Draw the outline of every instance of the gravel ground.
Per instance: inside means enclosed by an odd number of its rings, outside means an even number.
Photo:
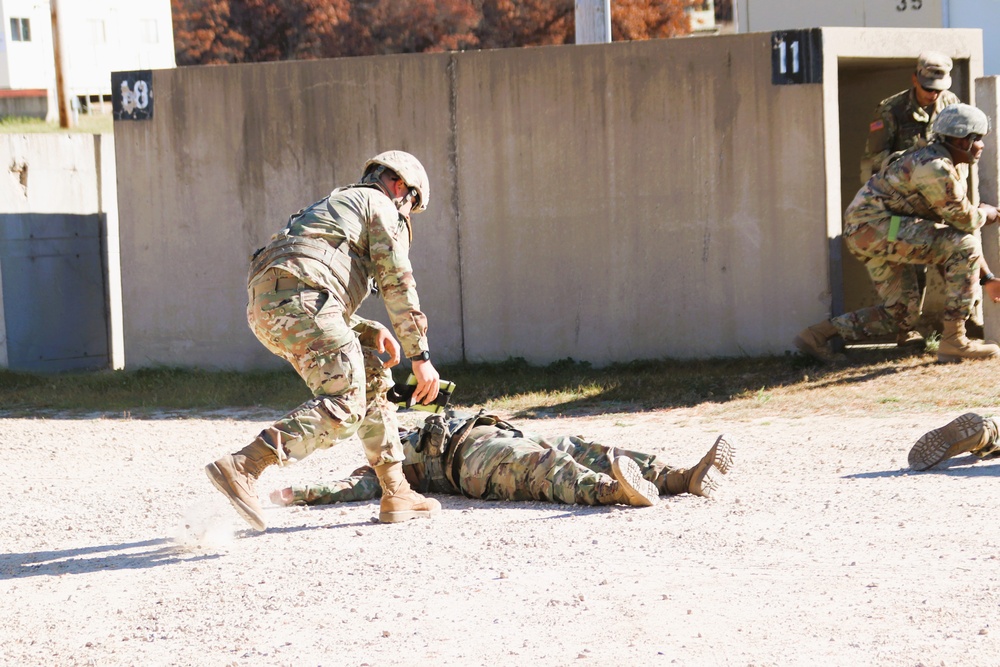
[[[349,442],[282,469],[270,468],[259,480],[270,526],[263,534],[250,532],[203,474],[203,464],[243,445],[266,423],[259,415],[164,415],[159,418],[0,419],[0,443],[7,456],[0,496],[7,509],[0,535],[0,663],[7,665],[585,665],[591,662],[630,665],[1000,665],[998,508],[1000,463],[957,458],[946,468],[919,474],[906,471],[906,455],[915,438],[956,414],[910,414],[881,417],[756,418],[723,422],[692,409],[517,421],[526,429],[547,434],[573,433],[614,445],[657,452],[678,466],[694,463],[721,432],[730,432],[738,446],[737,464],[717,499],[674,496],[649,509],[490,502],[442,496],[443,516],[392,525],[376,524],[377,502],[312,508],[269,507],[266,494],[285,485],[342,477],[363,461],[359,442]]]

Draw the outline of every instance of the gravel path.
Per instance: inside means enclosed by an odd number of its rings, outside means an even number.
[[[912,475],[905,470],[907,450],[919,435],[957,415],[920,414],[886,417],[761,418],[724,422],[693,409],[521,421],[525,429],[548,434],[574,433],[619,446],[663,453],[675,465],[693,464],[723,430],[739,445],[737,464],[719,498],[671,497],[648,509],[487,502],[441,496],[445,512],[439,519],[379,526],[376,503],[266,510],[271,528],[264,534],[250,532],[201,471],[206,462],[240,447],[265,424],[260,418],[175,416],[156,419],[0,419],[0,448],[6,454],[0,496],[6,509],[0,536],[0,663],[7,665],[589,665],[1000,665],[1000,536],[997,529],[1000,462],[975,463],[963,456],[942,470]],[[352,441],[261,477],[261,495],[287,484],[342,477],[363,460],[359,442]]]

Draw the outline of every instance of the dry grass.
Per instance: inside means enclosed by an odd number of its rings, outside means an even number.
[[[959,364],[938,364],[933,354],[910,354],[891,349],[851,350],[846,358],[830,367],[817,364],[798,356],[766,358],[635,364],[598,371],[580,371],[579,382],[561,381],[546,373],[546,388],[476,398],[486,407],[524,416],[584,412],[652,410],[682,407],[695,408],[707,415],[720,414],[735,418],[752,418],[756,416],[806,416],[814,414],[865,415],[922,412],[951,412],[975,409],[989,410],[1000,406],[1000,389],[996,383],[1000,362],[966,362]]]
[[[800,356],[675,361],[671,360],[641,361],[598,368],[568,359],[538,368],[516,358],[499,364],[460,364],[441,367],[442,376],[457,383],[453,404],[466,409],[482,408],[516,416],[569,415],[693,408],[706,415],[724,414],[732,418],[823,415],[884,415],[919,412],[953,413],[965,410],[990,411],[1000,406],[1000,390],[996,382],[1000,361],[937,364],[932,353],[913,354],[889,349],[852,349],[846,362],[824,367]],[[282,413],[308,398],[308,391],[295,374],[287,370],[240,373],[163,368],[82,374],[38,375],[0,371],[0,413],[11,415],[92,412],[136,415],[173,410],[261,409],[265,414]]]
[[[58,133],[63,132],[97,134],[113,134],[113,117],[109,114],[80,114],[74,127],[67,129],[59,127],[58,123],[48,123],[41,119],[20,117],[0,117],[0,133],[12,134],[33,133]]]
[[[516,359],[497,364],[461,364],[441,367],[442,376],[457,383],[454,405],[464,409],[481,408],[516,416],[569,415],[693,408],[706,415],[724,415],[730,418],[825,415],[883,415],[936,412],[949,414],[966,410],[990,411],[1000,406],[1000,391],[996,382],[1000,362],[967,362],[947,365],[937,364],[933,354],[912,354],[889,349],[852,349],[844,361],[825,367],[797,355],[775,357],[678,361],[670,360],[635,362],[596,369],[585,363],[564,360],[541,368]],[[261,409],[264,414],[282,413],[309,397],[307,389],[290,370],[245,373],[146,368],[138,371],[40,375],[0,371],[0,415],[99,413],[140,415],[172,410]]]

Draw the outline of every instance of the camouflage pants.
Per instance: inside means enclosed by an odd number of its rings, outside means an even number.
[[[388,403],[386,392],[392,384],[391,372],[383,368],[374,349],[362,347],[356,335],[349,327],[341,304],[327,292],[306,287],[289,290],[266,290],[266,281],[273,281],[277,271],[266,272],[251,285],[247,314],[249,327],[266,348],[292,365],[313,393],[311,398],[262,431],[256,438],[277,453],[281,462],[303,459],[317,449],[325,449],[354,435],[360,437],[370,466],[403,460],[403,452],[398,433],[394,407]],[[263,283],[266,291],[253,287]]]
[[[472,497],[494,500],[529,500],[596,505],[599,483],[611,481],[610,448],[575,436],[561,436],[545,438],[539,436],[515,437],[505,431],[476,444],[465,458],[461,470],[461,490]],[[666,492],[666,474],[671,470],[650,454],[615,449],[616,455],[632,458],[639,466],[645,478],[656,484],[661,494]]]
[[[460,470],[460,482],[463,492],[472,497],[490,500],[533,500],[574,504],[597,505],[597,483],[610,481],[611,469],[608,454],[610,448],[572,436],[542,438],[537,436],[519,437],[508,431],[499,431],[473,442]],[[317,505],[375,499],[381,496],[381,489],[372,469],[366,467],[355,470],[349,478],[326,484],[292,487],[294,503]],[[632,458],[642,470],[644,478],[654,483],[662,494],[667,494],[666,475],[673,469],[658,460],[656,456],[639,452],[615,449],[617,455]],[[451,488],[451,494],[459,494],[458,490]]]
[[[981,248],[977,237],[950,227],[942,227],[918,218],[902,217],[896,242],[888,241],[890,218],[884,217],[862,223],[844,237],[849,251],[864,264],[882,304],[833,317],[832,324],[845,340],[857,340],[897,333],[901,330],[913,330],[920,317],[921,294],[915,265],[935,265],[941,267],[945,288],[943,320],[965,320],[971,315],[974,301],[974,284]]]

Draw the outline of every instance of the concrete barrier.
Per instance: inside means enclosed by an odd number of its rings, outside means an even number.
[[[430,347],[437,360],[495,361],[518,355],[538,364],[568,357],[599,364],[645,358],[753,355],[784,352],[798,329],[838,310],[869,286],[845,280],[839,245],[842,207],[864,145],[840,140],[866,126],[877,101],[904,86],[893,83],[924,48],[940,49],[956,58],[956,91],[971,98],[974,78],[982,73],[981,32],[973,30],[820,29],[813,34],[818,81],[778,86],[771,33],[689,39],[177,69],[152,72],[153,118],[115,123],[120,205],[125,358],[129,367],[165,364],[217,368],[255,368],[279,363],[256,342],[244,324],[246,258],[297,209],[358,178],[366,157],[396,147],[417,154],[429,171],[433,190],[429,211],[414,218],[413,264],[423,307],[430,317]],[[362,311],[385,321],[379,303]],[[880,85],[861,83],[870,74]]]

